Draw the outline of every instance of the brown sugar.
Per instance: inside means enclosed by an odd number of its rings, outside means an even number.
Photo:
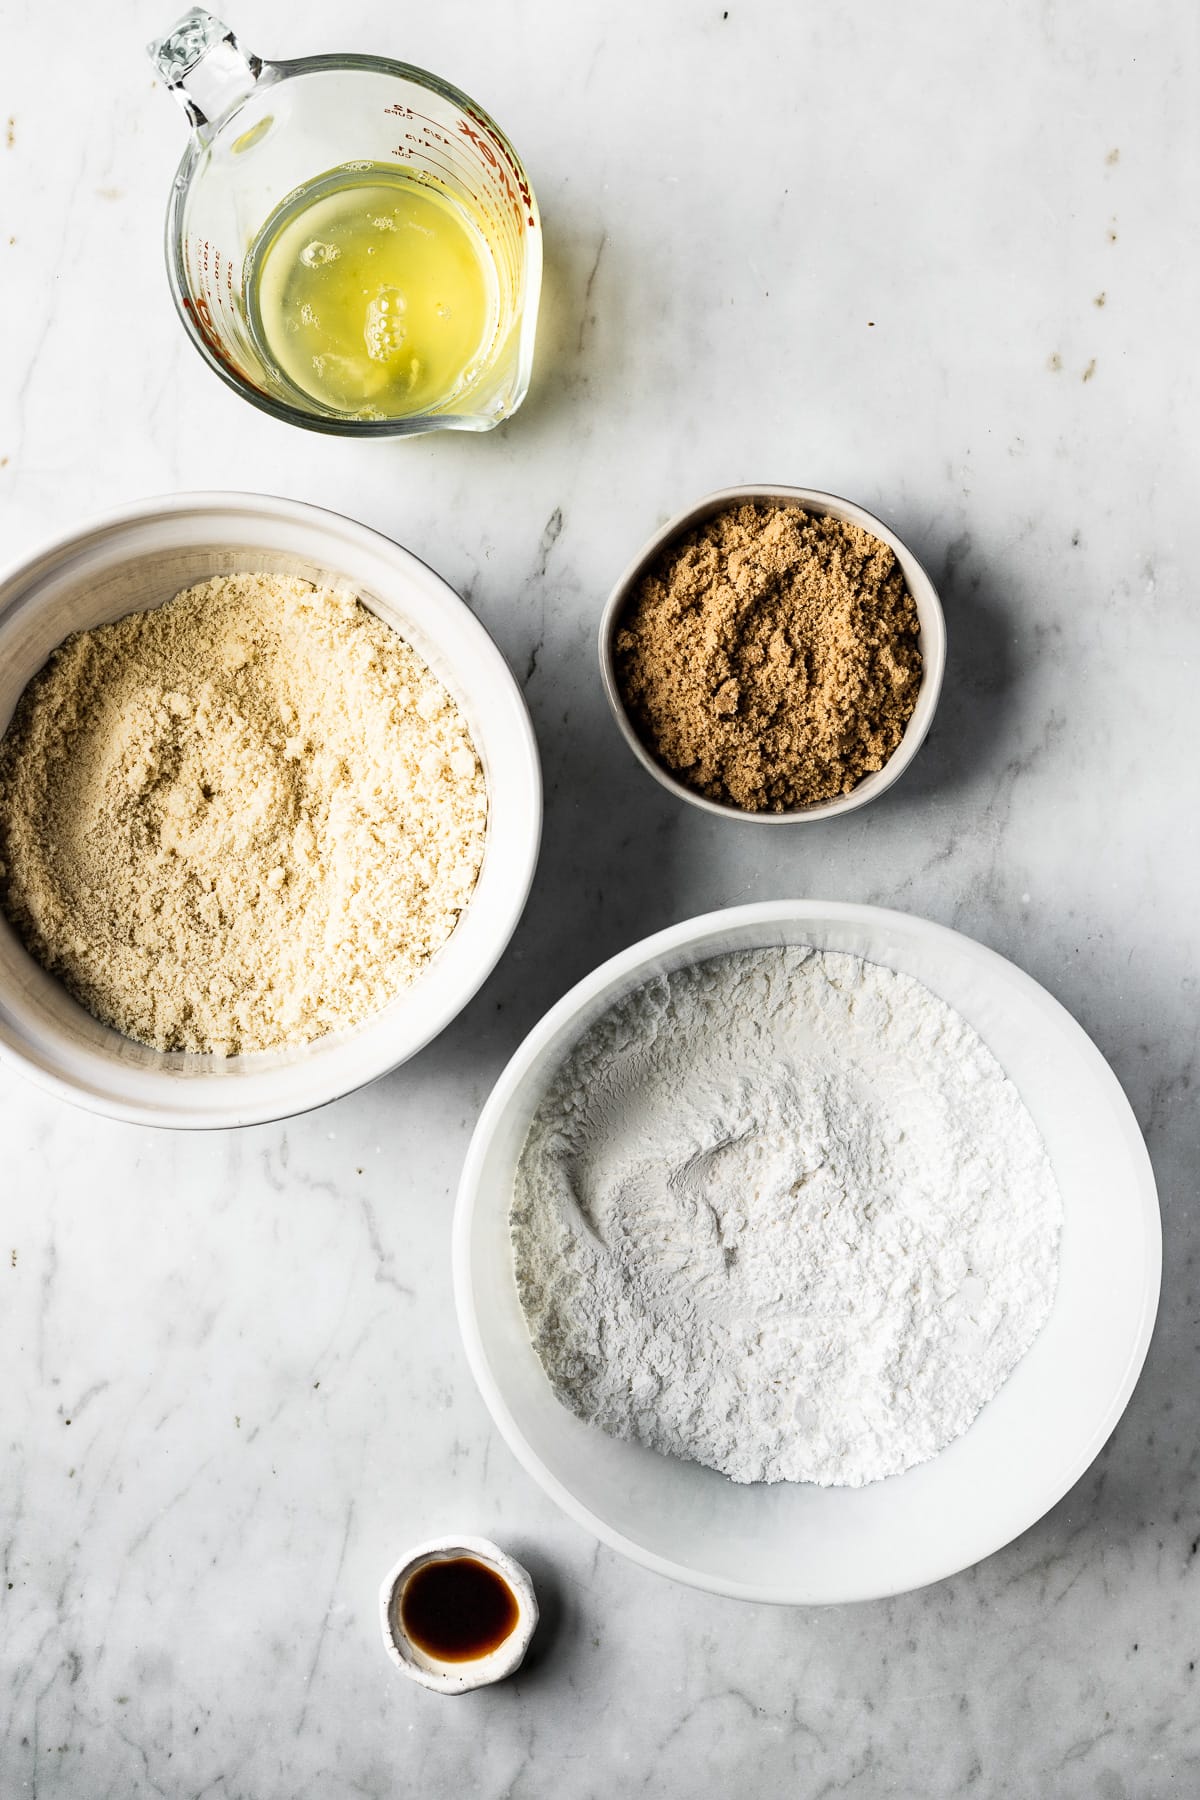
[[[867,775],[883,767],[898,746],[917,699],[922,670],[917,611],[891,547],[859,527],[794,505],[743,502],[717,514],[667,549],[634,591],[617,628],[614,647],[617,679],[629,717],[646,748],[676,777],[710,799],[754,812],[792,810],[847,794]]]

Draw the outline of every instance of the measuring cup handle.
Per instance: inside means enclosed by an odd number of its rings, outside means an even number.
[[[206,10],[193,6],[165,36],[147,45],[147,52],[162,79],[181,104],[193,129],[202,137],[208,137],[227,116],[247,98],[267,66],[260,57],[244,50],[232,29]]]

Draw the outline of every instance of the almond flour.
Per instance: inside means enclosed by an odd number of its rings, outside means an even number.
[[[241,573],[201,583],[162,606],[68,638],[25,691],[0,749],[0,904],[31,954],[101,1021],[154,1048],[230,1055],[297,1045],[355,1024],[393,999],[448,939],[470,897],[483,857],[487,802],[480,762],[456,703],[406,642],[351,596],[279,576]]]

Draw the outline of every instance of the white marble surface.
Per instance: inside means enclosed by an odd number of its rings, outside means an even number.
[[[122,1128],[60,1106],[0,1069],[1,1445],[0,1795],[240,1797],[696,1795],[1153,1797],[1200,1792],[1196,1188],[1197,603],[1188,559],[1196,488],[1195,17],[1105,0],[862,0],[817,6],[448,1],[432,9],[241,0],[233,23],[265,54],[376,48],[443,72],[493,109],[525,156],[545,212],[548,272],[535,387],[520,417],[494,436],[363,447],[291,432],[245,407],[206,371],[175,323],[161,266],[160,221],[184,126],[141,55],[173,6],[126,0],[106,9],[2,0],[0,77],[0,497],[6,558],[116,501],[183,486],[264,488],[348,510],[416,549],[465,593],[520,671],[544,750],[549,812],[540,878],[513,949],[481,996],[429,1052],[377,1087],[289,1125],[205,1138]],[[545,1006],[601,956],[653,928],[713,905],[788,892],[891,903],[957,926],[1015,958],[1081,1018],[1127,1085],[1157,1165],[1167,1234],[1164,1307],[1146,1373],[1117,1435],[1082,1484],[1028,1535],[971,1573],[886,1604],[820,1611],[752,1609],[667,1585],[596,1546],[541,1497],[491,1429],[459,1348],[448,1294],[451,1194],[471,1124],[501,1063]],[[898,790],[843,823],[767,834],[692,815],[658,790],[619,745],[600,696],[591,636],[605,590],[658,521],[710,487],[758,477],[834,489],[884,514],[942,583],[953,649],[933,738]],[[451,1704],[399,1680],[377,1642],[375,1586],[406,1542],[461,1528],[511,1546],[539,1577],[546,1621],[526,1669],[509,1685]]]

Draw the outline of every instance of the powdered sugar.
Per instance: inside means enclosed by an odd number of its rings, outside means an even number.
[[[848,955],[787,947],[719,957],[650,983],[612,1008],[576,1046],[539,1107],[520,1160],[511,1218],[516,1279],[535,1348],[560,1399],[606,1431],[722,1470],[738,1481],[801,1480],[854,1487],[924,1461],[965,1430],[1029,1347],[1049,1312],[1056,1282],[1061,1201],[1037,1128],[1014,1087],[968,1023],[916,980]]]

